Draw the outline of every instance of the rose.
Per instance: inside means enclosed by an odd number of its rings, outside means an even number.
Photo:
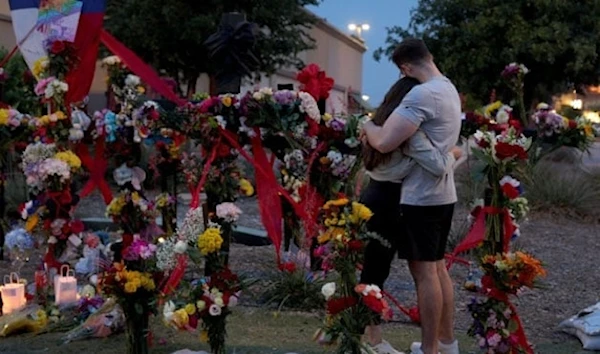
[[[323,284],[321,291],[326,300],[328,300],[335,294],[336,290],[336,284],[333,282],[331,282],[324,285]]]
[[[508,143],[502,142],[498,142],[495,147],[496,151],[496,157],[501,160],[505,160],[513,158],[521,160],[526,160],[528,156],[524,148],[518,145],[513,145]]]
[[[65,43],[62,41],[55,41],[51,44],[50,51],[51,53],[56,55],[62,53],[66,48]]]

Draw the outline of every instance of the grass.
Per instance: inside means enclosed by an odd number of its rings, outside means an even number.
[[[236,308],[228,324],[228,352],[239,354],[281,354],[286,353],[315,354],[334,352],[334,348],[320,346],[312,340],[313,335],[322,323],[322,318],[317,315],[293,312],[276,313],[260,308]],[[52,333],[38,336],[28,334],[14,337],[4,338],[0,341],[0,353],[30,354],[37,353],[56,354],[84,352],[100,348],[103,354],[122,354],[125,347],[125,336],[121,334],[102,339],[94,339],[75,342],[62,346],[60,339],[63,333]],[[175,331],[165,327],[155,318],[152,325],[154,344],[150,352],[156,354],[167,354],[186,348],[193,350],[209,350],[208,346],[200,342],[198,336],[188,333]],[[397,348],[408,349],[411,343],[419,339],[419,329],[411,325],[391,324],[384,326],[385,337]],[[462,333],[458,336],[462,346],[461,352],[466,353],[472,350],[472,340]]]

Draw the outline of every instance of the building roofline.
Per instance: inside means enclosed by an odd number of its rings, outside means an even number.
[[[305,8],[302,9],[317,20],[314,26],[318,28],[327,32],[338,39],[344,42],[354,49],[358,51],[362,54],[366,52],[367,48],[364,42],[354,37],[343,32],[343,31],[329,23],[325,18],[320,17],[311,11]]]

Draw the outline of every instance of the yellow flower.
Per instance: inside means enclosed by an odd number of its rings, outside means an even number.
[[[583,130],[584,130],[586,136],[589,137],[593,137],[594,135],[594,133],[591,125],[587,124],[583,126]]]
[[[141,198],[140,197],[138,193],[137,192],[133,192],[131,195],[132,202],[137,203],[139,202]]]
[[[7,109],[0,109],[0,125],[6,125],[8,124],[9,112]]]
[[[232,97],[228,95],[224,96],[221,99],[222,104],[226,107],[230,107],[232,104]]]
[[[208,332],[206,330],[202,330],[200,334],[200,338],[199,338],[202,343],[207,343],[208,341]]]
[[[34,62],[33,66],[32,73],[35,77],[39,79],[46,70],[48,66],[49,62],[47,57],[42,57],[40,58]]]
[[[184,308],[188,315],[192,315],[196,313],[196,306],[193,304],[187,304]]]
[[[50,122],[50,117],[47,115],[43,115],[45,116],[40,117],[39,122],[40,120],[40,124],[44,125],[48,125]]]
[[[124,289],[126,293],[134,293],[136,292],[138,288],[135,284],[131,282],[126,282],[124,288],[126,289]]]
[[[75,170],[80,168],[81,166],[81,161],[78,156],[71,151],[69,150],[65,150],[67,151],[63,151],[56,153],[55,158],[62,161],[66,163],[70,166],[71,169]]]
[[[215,227],[208,227],[204,232],[204,233],[199,236],[198,241],[198,247],[202,255],[207,255],[219,251],[223,242],[221,235],[220,229]]]
[[[346,198],[342,198],[335,200],[331,200],[326,203],[323,208],[324,210],[330,209],[331,206],[335,206],[339,207],[347,205],[349,202],[350,201]]]
[[[141,95],[145,93],[145,88],[142,86],[138,86],[137,89],[137,93]]]
[[[245,196],[249,197],[253,195],[254,195],[254,188],[250,182],[246,179],[242,178],[239,182],[240,189]]]
[[[361,221],[368,221],[373,215],[372,211],[369,208],[362,204],[357,202],[352,202],[352,211],[351,222],[355,223],[355,224],[360,222]]]
[[[322,120],[325,122],[326,122],[330,121],[333,118],[331,114],[327,113],[326,113],[322,116]]]
[[[67,118],[66,114],[64,112],[60,111],[56,111],[54,114],[58,120],[63,120]]]
[[[492,113],[502,107],[503,103],[501,101],[497,101],[493,103],[488,105],[484,108],[484,116],[488,118],[490,118],[492,117]]]
[[[26,222],[25,228],[27,232],[32,232],[38,224],[39,222],[39,216],[36,214],[34,214],[29,217]]]
[[[180,309],[174,312],[172,320],[176,326],[181,328],[185,327],[188,323],[189,322],[189,318],[188,314],[185,309]]]

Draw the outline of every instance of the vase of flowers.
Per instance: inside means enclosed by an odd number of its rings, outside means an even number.
[[[145,354],[149,352],[148,348],[150,330],[149,329],[149,316],[150,312],[147,307],[139,303],[129,304],[123,307],[126,320],[126,328],[125,328],[127,344],[126,354]]]

